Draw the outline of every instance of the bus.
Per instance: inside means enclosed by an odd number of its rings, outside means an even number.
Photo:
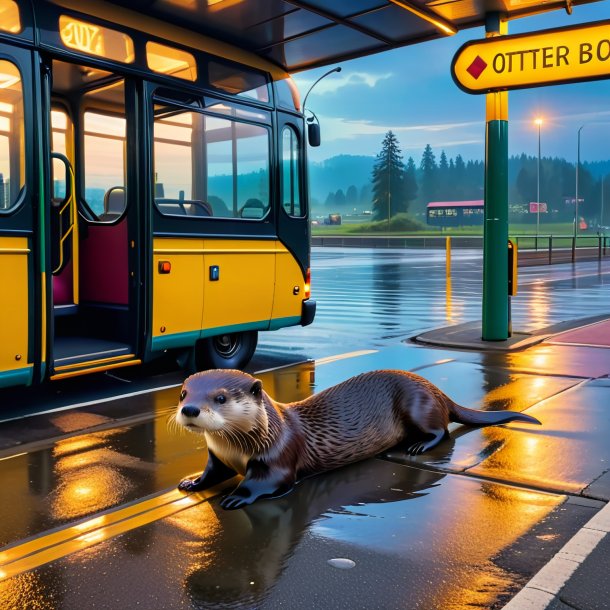
[[[170,351],[185,368],[244,367],[255,351],[258,331],[312,323],[316,302],[310,298],[310,257],[304,125],[298,93],[288,74],[276,64],[230,44],[107,2],[68,0],[0,0],[0,290],[0,387],[26,385],[144,363]]]

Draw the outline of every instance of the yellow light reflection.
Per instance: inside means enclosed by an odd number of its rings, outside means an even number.
[[[13,0],[0,0],[0,30],[7,31],[14,34],[21,32],[22,29],[20,20],[19,9],[16,2]]]
[[[453,35],[457,33],[457,28],[430,10],[424,10],[422,7],[416,6],[412,3],[405,0],[389,0],[390,2],[412,13],[430,23],[442,32],[448,35]]]
[[[62,15],[59,20],[61,40],[66,47],[85,53],[102,57],[109,59],[126,63],[134,62],[134,48],[132,39],[126,34],[112,29],[81,21]]]

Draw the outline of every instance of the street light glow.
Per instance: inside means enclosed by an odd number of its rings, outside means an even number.
[[[536,118],[535,121],[534,121],[537,126],[541,126],[543,123],[543,119],[541,118]]]

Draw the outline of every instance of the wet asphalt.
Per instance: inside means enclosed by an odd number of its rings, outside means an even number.
[[[423,375],[460,403],[474,408],[523,410],[544,422],[540,428],[517,423],[478,430],[452,424],[451,438],[423,456],[412,457],[398,451],[304,481],[288,496],[231,512],[220,509],[218,494],[208,499],[193,493],[187,505],[173,489],[182,477],[201,470],[206,459],[203,438],[177,430],[170,423],[182,374],[170,366],[146,377],[141,371],[129,377],[98,375],[88,381],[0,395],[5,420],[37,408],[54,412],[0,423],[0,608],[436,608],[503,607],[610,498],[609,451],[610,350],[545,342],[520,352],[488,352],[422,347],[407,339],[428,329],[475,320],[480,316],[480,252],[461,252],[455,255],[449,298],[443,252],[342,252],[329,249],[314,252],[313,289],[320,306],[314,326],[263,335],[251,371],[287,365],[259,375],[267,391],[280,401],[297,400],[365,370],[397,367]],[[530,332],[564,321],[607,314],[610,264],[582,263],[522,270],[520,294],[513,300],[513,325]],[[57,411],[57,407],[86,402],[80,408]],[[107,401],[116,392],[138,394]],[[146,393],[149,386],[166,388]]]

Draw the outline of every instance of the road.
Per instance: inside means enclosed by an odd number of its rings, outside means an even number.
[[[229,513],[219,508],[217,495],[177,493],[176,481],[204,466],[205,448],[201,437],[176,431],[167,421],[176,405],[180,371],[161,369],[155,375],[97,376],[36,390],[0,394],[5,413],[39,409],[49,413],[0,423],[0,607],[49,609],[116,608],[241,608],[460,609],[474,606],[498,609],[523,586],[604,503],[599,481],[609,459],[607,439],[610,429],[606,413],[610,350],[547,343],[520,353],[473,352],[423,347],[403,341],[423,330],[476,319],[480,316],[480,252],[456,252],[448,298],[443,252],[332,251],[314,251],[313,288],[320,310],[314,326],[264,334],[250,370],[284,367],[259,374],[267,391],[279,401],[297,400],[359,372],[379,368],[399,368],[420,373],[464,405],[480,408],[525,410],[543,421],[542,428],[514,424],[474,430],[451,424],[451,437],[428,454],[412,458],[399,451],[307,480],[288,496]],[[576,267],[528,268],[521,273],[521,289],[513,304],[514,327],[533,330],[565,320],[607,313],[609,268],[583,262]],[[77,402],[79,408],[58,410]]]

